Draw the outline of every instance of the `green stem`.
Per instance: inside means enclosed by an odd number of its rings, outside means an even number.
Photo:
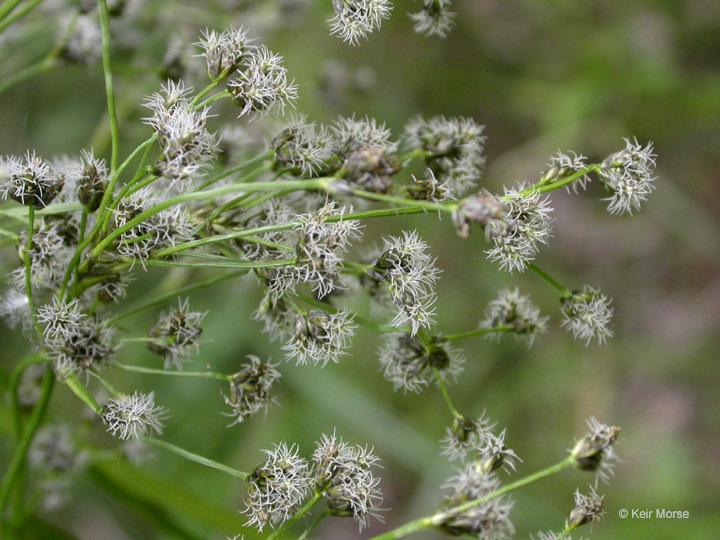
[[[0,94],[1,94],[10,88],[36,75],[51,70],[56,64],[56,58],[47,57],[39,62],[23,69],[10,76],[4,78],[4,79],[0,84]]]
[[[404,537],[412,533],[438,526],[457,515],[479,505],[548,476],[555,474],[573,466],[574,462],[571,456],[560,462],[503,487],[483,497],[468,502],[430,516],[424,517],[410,522],[386,533],[371,538],[370,540],[392,540]]]
[[[542,278],[556,289],[561,292],[563,296],[568,296],[571,294],[569,290],[563,286],[557,281],[548,274],[533,263],[529,263],[528,267]]]
[[[119,134],[113,86],[113,80],[111,68],[110,39],[111,41],[109,14],[106,0],[98,0],[99,11],[102,39],[102,58],[107,98],[107,103],[111,129],[111,153],[110,172],[114,172],[118,165],[119,139]]]
[[[402,206],[413,207],[433,211],[440,211],[449,213],[453,213],[457,207],[457,203],[453,203],[439,204],[426,201],[421,201],[371,192],[359,190],[352,190],[353,195],[364,198],[379,201],[397,204]]]
[[[208,180],[199,187],[197,191],[201,191],[213,184],[233,174],[262,162],[272,157],[274,154],[270,152],[249,160],[240,165],[226,171]]]
[[[320,524],[323,519],[332,513],[331,509],[327,509],[321,513],[318,517],[302,534],[297,540],[308,540],[310,533]]]
[[[178,296],[186,294],[193,291],[213,285],[222,281],[243,275],[247,272],[239,271],[229,273],[201,282],[193,284],[183,288],[174,290],[156,297],[140,305],[130,309],[115,316],[109,320],[109,324],[114,324],[123,319],[163,303]]]
[[[179,376],[205,378],[212,378],[224,381],[231,381],[233,376],[220,373],[212,372],[189,372],[159,369],[147,368],[139,366],[135,366],[118,363],[115,363],[111,365],[126,371],[167,376]]]
[[[230,467],[223,464],[188,451],[162,440],[144,436],[138,438],[147,444],[157,447],[176,454],[186,459],[208,467],[216,469],[238,478],[245,479],[249,476],[249,474]]]
[[[280,527],[268,536],[266,540],[273,540],[277,538],[286,530],[296,522],[317,504],[323,497],[323,492],[316,492],[311,500],[296,513],[293,517],[288,520]]]
[[[18,398],[18,388],[23,374],[28,367],[44,362],[45,358],[42,354],[37,353],[26,356],[21,362],[19,362],[13,371],[8,385],[10,396],[10,402],[11,414],[13,418],[13,424],[16,442],[20,439],[21,433],[21,423],[20,404]]]
[[[450,411],[454,418],[459,419],[464,419],[464,417],[457,409],[454,405],[450,397],[449,393],[445,384],[437,368],[433,368],[435,377],[442,394],[447,404]]]
[[[4,530],[5,518],[5,512],[9,499],[10,494],[17,480],[25,460],[27,452],[40,425],[45,415],[52,392],[55,380],[55,374],[51,366],[48,364],[43,378],[40,397],[33,410],[27,426],[13,453],[11,460],[0,487],[0,518],[3,524],[0,528]],[[4,532],[0,529],[0,533]]]
[[[510,326],[496,326],[498,327],[479,329],[474,331],[470,331],[462,333],[451,334],[439,336],[437,339],[443,342],[461,339],[480,335],[484,335],[494,333],[510,331],[514,331],[514,327]]]
[[[265,191],[279,189],[297,190],[316,189],[322,189],[328,182],[328,178],[321,178],[307,181],[262,182],[250,184],[234,184],[206,191],[200,191],[180,195],[162,202],[142,213],[121,227],[115,229],[99,243],[91,253],[94,258],[100,255],[117,237],[165,209],[180,204],[191,201],[211,199],[230,193],[241,192]]]
[[[567,177],[556,180],[548,184],[531,186],[527,188],[519,193],[522,196],[527,196],[536,193],[543,193],[555,190],[565,186],[590,173],[596,171],[600,168],[600,164],[593,164]],[[500,199],[508,200],[513,197],[505,196]]]
[[[1,24],[0,22],[0,32],[4,31],[8,27],[37,7],[43,0],[31,0],[27,4],[8,16],[5,13],[5,17],[0,17]],[[11,0],[10,1],[15,2],[18,0]]]
[[[0,21],[6,18],[10,13],[13,10],[23,1],[21,0],[5,0],[0,7]]]

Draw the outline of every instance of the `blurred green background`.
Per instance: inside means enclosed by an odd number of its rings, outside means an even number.
[[[606,496],[607,518],[592,531],[593,539],[708,539],[720,537],[720,412],[717,395],[720,360],[720,2],[704,0],[671,1],[453,0],[458,25],[445,41],[413,34],[407,12],[418,9],[417,1],[397,0],[392,18],[366,42],[354,48],[329,35],[330,0],[267,2],[155,2],[143,4],[132,22],[114,21],[122,147],[125,154],[147,136],[138,102],[161,84],[156,73],[171,33],[195,42],[199,25],[222,27],[243,24],[285,57],[289,71],[301,87],[297,110],[320,122],[354,113],[384,120],[396,135],[415,114],[467,115],[486,125],[488,166],[481,184],[493,192],[521,180],[535,181],[556,149],[573,150],[599,160],[622,147],[622,136],[654,141],[659,156],[657,190],[638,216],[608,216],[598,184],[579,195],[554,192],[555,237],[537,262],[573,288],[592,283],[614,298],[616,336],[608,345],[584,347],[559,328],[559,305],[553,291],[533,275],[509,275],[485,259],[481,234],[461,241],[449,221],[415,216],[367,223],[366,240],[415,227],[429,243],[443,271],[437,308],[440,332],[473,329],[500,287],[519,287],[552,316],[551,330],[530,349],[507,337],[498,344],[477,338],[463,343],[467,369],[450,391],[465,414],[486,413],[508,432],[508,443],[523,459],[518,476],[560,459],[591,417],[623,427],[616,478],[601,490]],[[323,369],[282,364],[277,406],[267,415],[227,429],[219,383],[111,373],[110,378],[121,389],[156,390],[156,399],[172,411],[164,439],[246,471],[254,467],[274,441],[297,442],[308,457],[321,434],[336,431],[348,441],[373,446],[382,461],[385,520],[360,533],[363,538],[432,511],[441,498],[440,486],[454,469],[440,454],[439,441],[450,418],[439,392],[432,387],[419,396],[396,394],[378,372],[378,336],[360,328],[350,356]],[[70,503],[58,512],[39,514],[49,524],[45,538],[100,539],[170,539],[194,530],[197,538],[221,538],[243,532],[248,540],[259,536],[242,528],[242,482],[158,451],[150,465],[138,468],[119,462],[106,463],[77,478]],[[102,68],[67,63],[11,88],[0,96],[0,154],[22,153],[31,147],[44,156],[75,153],[83,147],[108,148]],[[208,311],[197,368],[231,372],[247,354],[283,359],[278,344],[270,344],[250,315],[261,298],[253,280],[245,278],[191,295],[192,307]],[[575,488],[589,484],[592,477],[572,470],[516,492],[513,519],[520,539],[537,530],[560,530]],[[62,5],[51,1],[0,36],[1,78],[42,58],[52,46]],[[211,276],[211,272],[137,271],[129,302]],[[0,326],[0,351],[3,382],[28,345],[20,331]],[[79,425],[84,417],[77,399],[61,386],[52,400],[53,419]],[[690,511],[690,519],[661,521],[618,518],[621,508],[661,508]],[[317,529],[317,540],[358,538],[353,520],[331,519]],[[142,347],[127,345],[119,355],[127,362],[155,366],[158,360]],[[127,329],[143,334],[155,322],[159,309],[134,318]],[[97,425],[88,436],[99,445],[114,445]],[[11,246],[1,252],[6,270],[16,264]],[[235,110],[219,108],[218,125],[234,119]],[[0,443],[0,460],[5,464],[11,447],[6,436]],[[7,434],[8,414],[3,408],[0,423]],[[429,531],[416,538],[441,538]]]

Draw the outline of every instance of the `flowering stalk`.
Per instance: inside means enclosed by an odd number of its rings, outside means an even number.
[[[311,499],[291,518],[284,522],[283,525],[271,533],[266,540],[273,540],[277,538],[286,530],[313,508],[316,504],[322,500],[323,496],[323,491],[316,491]]]
[[[186,459],[200,464],[210,468],[213,468],[237,478],[246,479],[249,474],[202,456],[195,454],[177,446],[162,440],[151,437],[141,436],[137,439],[145,443],[168,451]]]
[[[112,75],[111,66],[110,39],[111,41],[109,15],[108,8],[106,0],[98,0],[99,12],[102,36],[102,59],[106,90],[107,101],[111,132],[111,158],[110,167],[111,173],[116,169],[118,164],[119,140],[119,134]]]
[[[414,520],[393,530],[373,537],[369,540],[392,540],[404,537],[416,532],[436,527],[452,517],[514,490],[569,468],[576,463],[571,456],[553,465],[507,485],[485,496],[432,515]]]

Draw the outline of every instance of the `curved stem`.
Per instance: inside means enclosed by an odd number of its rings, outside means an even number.
[[[26,457],[27,452],[42,421],[47,410],[54,385],[55,377],[52,367],[48,364],[43,378],[40,397],[33,410],[27,426],[14,451],[10,462],[0,487],[0,515],[3,525],[0,529],[4,529],[5,517],[5,512],[9,500],[9,496],[18,478]]]
[[[433,368],[435,377],[442,394],[447,404],[450,411],[454,418],[459,419],[464,419],[464,417],[457,409],[454,405],[450,397],[449,393],[445,384],[437,368]]]
[[[323,498],[323,492],[316,492],[311,500],[304,506],[291,518],[284,523],[277,529],[273,533],[268,536],[266,540],[273,540],[286,530],[308,512],[316,504]]]
[[[553,278],[547,273],[541,269],[533,263],[529,263],[528,267],[556,289],[561,292],[563,296],[570,296],[570,291]]]
[[[297,540],[307,540],[312,532],[320,523],[324,518],[331,514],[332,510],[327,509],[321,513],[318,517],[302,534]]]
[[[0,94],[1,94],[10,88],[36,75],[51,70],[56,64],[56,58],[47,57],[39,62],[23,69],[5,78],[0,85]]]
[[[212,378],[224,381],[231,381],[233,376],[215,372],[189,372],[168,370],[148,368],[140,366],[135,366],[118,363],[113,363],[112,366],[122,369],[126,371],[167,376],[179,376],[205,378]]]
[[[106,0],[98,0],[99,11],[102,39],[102,59],[105,82],[108,109],[111,131],[111,154],[110,169],[111,173],[117,168],[119,151],[119,135],[112,74],[111,67],[110,40],[111,40],[110,31],[109,13]]]
[[[514,327],[501,325],[493,328],[486,328],[460,333],[438,336],[437,340],[443,342],[467,338],[480,335],[484,335],[509,331],[514,331]]]
[[[391,531],[371,538],[370,540],[392,540],[403,537],[416,532],[438,526],[455,516],[465,511],[524,486],[573,466],[574,460],[570,456],[562,461],[503,487],[485,496],[433,515],[414,520]]]
[[[44,355],[37,353],[26,356],[22,361],[18,363],[13,371],[8,385],[10,396],[10,405],[16,441],[20,439],[21,435],[21,428],[20,405],[18,398],[18,388],[23,374],[28,367],[45,362]]]
[[[167,442],[162,440],[144,436],[138,438],[147,444],[157,447],[176,454],[188,460],[198,463],[207,467],[216,469],[238,478],[246,479],[250,474],[243,472],[210,459],[193,453]]]

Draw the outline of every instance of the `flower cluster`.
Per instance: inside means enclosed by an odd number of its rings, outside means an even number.
[[[480,324],[480,328],[487,329],[504,329],[503,331],[513,332],[518,340],[526,341],[531,346],[537,336],[547,331],[547,324],[549,317],[542,316],[539,309],[530,299],[529,295],[521,295],[519,289],[502,289],[497,299],[491,301],[485,311],[484,317]],[[486,334],[490,338],[500,338],[501,332]]]
[[[337,363],[341,355],[346,354],[356,326],[352,324],[352,315],[347,311],[343,311],[333,314],[320,310],[314,310],[296,315],[294,333],[283,349],[287,351],[286,356],[288,360],[294,359],[298,365],[305,365],[309,363],[323,367],[330,361]]]
[[[261,116],[272,110],[282,113],[286,106],[291,105],[297,100],[297,85],[292,81],[288,80],[287,70],[282,64],[282,57],[272,52],[264,45],[260,45],[249,51],[241,66],[228,84],[228,89],[235,104],[241,108],[240,116],[253,113]]]
[[[148,336],[153,339],[148,342],[148,348],[154,353],[162,357],[165,369],[174,367],[179,368],[189,355],[196,354],[198,350],[198,340],[202,333],[200,325],[207,313],[203,313],[190,311],[188,298],[184,300],[178,300],[178,308],[166,314],[162,314],[157,324],[149,331]]]
[[[180,191],[199,176],[202,170],[215,155],[217,143],[215,135],[210,133],[206,127],[209,111],[208,107],[200,108],[193,105],[188,96],[192,89],[185,89],[184,83],[168,81],[161,91],[150,96],[144,105],[154,113],[146,121],[155,131],[163,151],[160,158],[153,167],[153,173],[167,179],[171,188]]]
[[[203,32],[200,40],[196,45],[203,50],[200,56],[205,57],[209,79],[214,81],[225,77],[233,73],[241,64],[244,58],[254,47],[252,43],[253,39],[248,38],[247,31],[243,28],[236,29],[232,27],[221,32],[207,29]]]
[[[196,226],[192,221],[189,211],[185,207],[174,206],[152,214],[144,220],[121,233],[116,249],[121,256],[130,258],[133,262],[138,261],[144,266],[146,260],[155,252],[192,239]],[[159,201],[152,187],[148,186],[139,189],[130,195],[122,199],[113,211],[116,229],[125,226],[145,212],[157,205]]]
[[[502,540],[514,535],[514,527],[509,517],[513,504],[507,497],[494,497],[474,505],[462,511],[452,510],[460,505],[482,500],[499,489],[499,482],[495,476],[485,472],[475,463],[469,463],[457,475],[447,482],[451,492],[439,507],[437,516],[443,520],[436,526],[443,532],[455,536],[469,535],[496,540]]]
[[[232,376],[229,381],[230,387],[229,394],[224,396],[225,403],[233,410],[228,415],[236,418],[230,425],[239,424],[261,410],[267,411],[271,404],[276,402],[270,393],[271,388],[281,375],[276,369],[277,365],[269,362],[263,362],[255,356],[248,356],[249,362],[244,364],[240,370]]]
[[[446,343],[434,340],[427,341],[408,333],[399,332],[386,334],[384,343],[379,352],[379,359],[383,376],[392,383],[395,390],[402,388],[404,391],[419,392],[429,385],[435,378],[435,369],[443,380],[453,379],[461,372],[464,360],[461,354]]]
[[[613,154],[604,160],[597,171],[601,182],[610,194],[608,198],[608,211],[612,214],[631,213],[640,209],[642,203],[646,201],[653,190],[654,172],[656,155],[653,150],[653,144],[649,143],[643,148],[636,139],[625,139],[626,147],[622,150]]]
[[[477,124],[472,118],[446,118],[442,115],[426,119],[419,117],[405,127],[405,140],[410,149],[418,152],[423,156],[427,165],[441,182],[447,182],[451,193],[455,196],[461,195],[476,185],[482,174],[485,163],[484,151],[485,137],[483,136],[484,126]]]
[[[434,286],[438,278],[439,271],[435,266],[435,260],[428,252],[428,245],[418,237],[417,232],[403,232],[403,237],[384,237],[384,251],[372,264],[367,273],[369,277],[379,283],[386,282],[390,299],[398,311],[392,322],[393,326],[400,328],[406,325],[411,325],[411,335],[415,335],[421,327],[430,327],[433,321],[433,305],[436,299]]]
[[[454,26],[454,21],[455,13],[450,11],[451,5],[451,0],[419,0],[423,3],[420,11],[415,13],[409,14],[414,23],[414,31],[425,36],[436,36],[444,39]]]
[[[505,189],[505,198],[509,207],[508,212],[504,219],[504,227],[489,236],[494,247],[486,251],[490,259],[500,263],[501,269],[511,272],[515,270],[524,271],[529,263],[533,261],[537,255],[542,244],[547,244],[552,234],[552,219],[550,215],[549,198],[536,192],[524,193],[521,185],[520,189]]]
[[[34,151],[28,151],[23,157],[9,156],[4,160],[0,158],[0,193],[4,199],[8,197],[24,205],[42,208],[51,203],[64,187],[65,177],[63,173],[55,169],[52,164],[36,155]]]
[[[577,468],[589,471],[596,471],[599,478],[606,481],[612,476],[615,462],[618,458],[614,447],[620,432],[620,428],[599,423],[594,417],[587,420],[588,432],[584,437],[577,441],[570,454]]]
[[[358,45],[360,38],[365,38],[368,33],[380,28],[383,20],[389,17],[393,6],[389,0],[333,0],[335,15],[331,20],[331,34],[336,35],[352,45]]]
[[[154,393],[144,394],[137,392],[131,394],[126,394],[111,398],[103,408],[101,415],[103,421],[107,426],[107,431],[122,440],[137,439],[144,437],[153,432],[161,435],[163,427],[162,422],[167,415],[166,409],[160,406],[156,406],[154,402]]]
[[[582,290],[573,292],[568,296],[562,299],[563,317],[562,326],[572,333],[576,339],[584,340],[587,346],[593,338],[597,340],[599,344],[603,344],[607,339],[613,337],[613,332],[610,326],[614,309],[610,305],[612,300],[593,287],[585,285]]]
[[[478,468],[485,473],[492,473],[503,466],[508,472],[515,470],[515,461],[521,461],[514,451],[505,445],[506,429],[498,435],[492,432],[493,427],[482,413],[478,418],[468,418],[461,416],[455,417],[452,425],[447,428],[446,435],[442,441],[444,446],[443,454],[447,455],[450,461],[458,459],[464,461],[468,455],[473,455],[473,460]]]
[[[94,316],[89,316],[82,312],[78,300],[67,303],[54,297],[52,303],[40,307],[37,311],[37,320],[43,327],[44,345],[49,357],[54,363],[58,372],[62,374],[66,371],[80,373],[103,366],[113,355],[115,350],[111,340],[114,330],[102,320]]]
[[[272,526],[287,520],[299,507],[310,492],[313,481],[307,461],[299,456],[299,449],[294,445],[289,447],[284,443],[276,444],[273,450],[263,450],[267,457],[263,463],[259,464],[253,472],[247,479],[248,494],[245,500],[246,508],[243,512],[249,515],[247,526],[255,525],[261,531],[267,524]]]
[[[325,166],[331,155],[332,139],[324,125],[317,128],[315,124],[307,121],[306,116],[294,116],[286,126],[272,140],[271,147],[274,154],[274,168],[278,170],[286,170],[292,174],[312,176]]]
[[[374,476],[372,468],[378,466],[379,458],[366,447],[349,445],[340,438],[339,441],[334,434],[330,437],[323,435],[312,457],[315,464],[314,474],[316,489],[322,492],[333,515],[352,517],[358,522],[360,529],[368,525],[371,516],[377,515],[379,505],[382,501],[382,495],[379,488],[380,479]]]

